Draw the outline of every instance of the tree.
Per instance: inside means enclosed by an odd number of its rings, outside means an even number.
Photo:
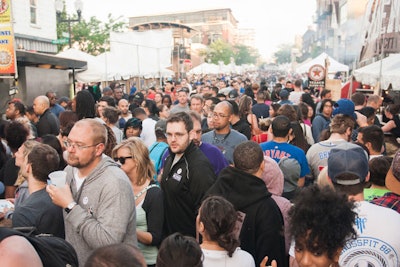
[[[231,60],[232,57],[234,57],[234,53],[232,48],[230,44],[227,43],[221,39],[219,39],[210,44],[209,48],[200,52],[200,55],[205,57],[206,61],[210,61],[212,63],[217,64],[221,61],[225,64],[229,64]]]
[[[108,16],[108,22],[103,22],[99,20],[95,17],[91,17],[89,20],[90,21],[82,20],[78,23],[73,23],[71,26],[71,33],[72,43],[79,46],[80,50],[93,55],[97,55],[103,53],[109,49],[109,44],[110,32],[120,32],[126,29],[126,22],[120,21],[121,17],[114,19],[110,13]],[[57,23],[57,32],[58,38],[62,38],[62,32],[68,32],[68,23]],[[60,51],[65,45],[59,47]]]
[[[258,52],[256,49],[243,45],[238,44],[240,45],[234,45],[234,57],[236,65],[251,64],[255,64],[257,59],[259,56]]]
[[[291,53],[293,46],[290,44],[281,44],[278,51],[274,53],[274,57],[276,58],[276,62],[277,64],[290,63],[291,61]]]

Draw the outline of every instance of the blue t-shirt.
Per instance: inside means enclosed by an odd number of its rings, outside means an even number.
[[[285,157],[292,158],[296,159],[299,163],[301,168],[300,177],[304,177],[306,175],[310,173],[310,171],[305,154],[303,150],[293,145],[289,144],[285,142],[280,143],[273,141],[269,141],[260,144],[260,145],[265,156],[268,156],[274,159],[278,163],[280,159]]]

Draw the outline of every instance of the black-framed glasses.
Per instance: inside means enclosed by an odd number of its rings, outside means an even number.
[[[100,143],[92,145],[82,145],[70,142],[71,141],[64,141],[64,144],[67,149],[70,148],[76,149],[78,150],[82,150],[87,148],[94,147],[100,144]]]
[[[126,156],[128,157],[120,157],[114,158],[115,163],[116,162],[118,162],[123,165],[124,165],[126,161],[126,159],[131,159],[134,157],[130,156]]]

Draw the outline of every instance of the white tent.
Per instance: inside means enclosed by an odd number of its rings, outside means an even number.
[[[102,64],[100,60],[99,62],[98,58],[82,51],[78,50],[74,48],[69,49],[64,51],[57,54],[56,56],[63,58],[73,59],[78,60],[83,60],[87,62],[87,70],[76,70],[75,78],[78,80],[86,83],[91,82],[105,81],[114,80],[112,74],[105,72],[104,68],[104,64]]]
[[[296,72],[301,74],[304,73],[308,73],[311,66],[318,64],[320,65],[325,66],[325,61],[328,57],[329,62],[328,73],[344,72],[348,72],[349,71],[349,67],[337,61],[324,52],[317,57],[311,60],[301,64],[301,65],[296,68]]]
[[[362,83],[370,85],[376,85],[380,79],[381,88],[388,88],[390,83],[392,84],[392,88],[400,90],[400,54],[391,54],[385,58],[381,61],[378,61],[353,71],[353,75],[355,76],[356,80]]]
[[[205,62],[189,70],[188,74],[217,74],[221,71],[220,70],[219,66],[215,64]]]

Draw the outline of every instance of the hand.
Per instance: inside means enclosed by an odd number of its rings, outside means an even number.
[[[267,257],[266,255],[260,264],[260,267],[266,267],[266,262],[267,264],[268,259],[268,255]],[[272,261],[270,266],[267,266],[268,267],[277,267],[277,263],[276,260],[274,260]]]
[[[71,191],[69,186],[65,185],[64,187],[57,187],[53,185],[47,185],[46,190],[55,205],[59,206],[64,209],[65,208],[72,202],[74,201]]]

